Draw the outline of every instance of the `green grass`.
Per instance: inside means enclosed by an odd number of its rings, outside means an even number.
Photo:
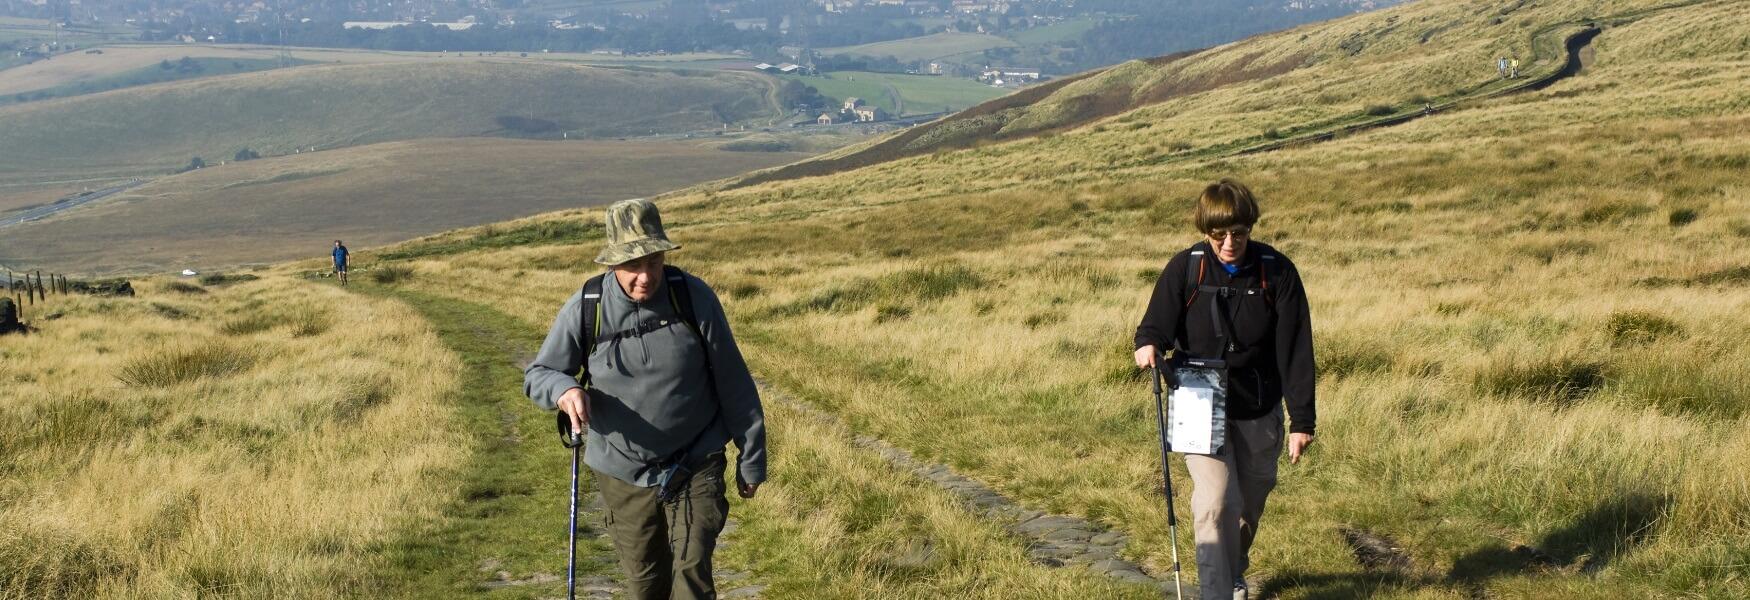
[[[563,594],[570,454],[558,444],[549,413],[535,409],[521,391],[522,374],[515,361],[540,345],[543,333],[483,305],[409,291],[355,284],[356,291],[398,299],[416,309],[432,323],[443,343],[463,359],[463,387],[458,397],[431,399],[459,406],[460,431],[467,431],[472,459],[460,468],[457,499],[445,508],[440,519],[422,524],[374,550],[387,556],[388,571],[367,575],[393,597],[414,598],[460,597],[539,598]],[[611,546],[596,537],[601,524],[580,521],[578,570],[580,577],[610,574],[614,563],[595,559],[612,554]],[[485,591],[478,584],[496,579],[495,570],[508,571],[515,580],[536,574],[559,575],[559,581]],[[585,500],[595,494],[593,480],[585,476],[580,493]],[[405,435],[420,436],[420,423],[406,423]],[[489,560],[498,566],[481,570]]]
[[[785,76],[790,79],[815,87],[822,94],[842,101],[847,98],[858,97],[891,113],[895,112],[898,103],[892,96],[896,90],[904,106],[905,114],[923,114],[963,109],[1006,94],[1007,90],[992,87],[964,78],[936,76],[844,71],[826,73],[823,77]]]
[[[568,243],[578,243],[593,239],[601,239],[605,234],[601,227],[578,220],[547,221],[516,226],[487,226],[479,229],[470,235],[410,243],[382,253],[380,257],[385,260],[401,260],[413,258],[443,256],[484,249]]]
[[[280,61],[273,59],[232,59],[204,57],[189,59],[193,67],[172,61],[176,66],[167,70],[159,66],[145,67],[122,73],[77,83],[7,95],[0,95],[0,106],[39,100],[70,97],[145,85],[190,79],[261,71],[280,68]],[[309,61],[297,60],[291,66],[309,64]]]
[[[949,33],[945,32],[912,38],[852,46],[820,49],[820,53],[828,55],[849,54],[876,57],[891,56],[903,62],[929,61],[955,55],[982,51],[986,49],[1017,46],[1015,42],[993,35],[970,33]]]

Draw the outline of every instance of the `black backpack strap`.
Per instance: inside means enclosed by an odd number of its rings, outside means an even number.
[[[671,303],[676,312],[698,339],[704,360],[712,396],[720,399],[710,348],[700,329],[686,273],[677,267],[670,265],[664,265],[664,276]],[[668,464],[677,464],[684,460],[698,442],[723,417],[720,405],[711,421],[691,440],[664,462]]]
[[[716,393],[716,380],[709,345],[703,335],[694,309],[693,300],[687,280],[687,274],[677,267],[665,264],[664,275],[671,302],[675,310],[682,320],[693,332],[699,341],[704,357],[707,374],[712,386],[714,396]]]
[[[602,310],[601,306],[604,281],[608,274],[604,273],[586,280],[581,292],[580,313],[580,345],[585,351],[585,358],[579,372],[579,381],[587,387],[589,383],[588,364],[588,357],[593,354],[600,332]]]
[[[1286,262],[1275,254],[1260,254],[1260,283],[1266,301],[1274,308],[1276,291],[1270,284],[1273,277],[1279,284],[1286,280]]]
[[[1198,264],[1195,276],[1190,276],[1190,269],[1187,268],[1188,279],[1186,288],[1189,292],[1186,297],[1184,308],[1189,308],[1196,299],[1203,283],[1208,261],[1205,250],[1196,249],[1194,245],[1190,253],[1191,260],[1196,260]]]
[[[677,267],[670,265],[664,265],[664,276],[668,287],[671,303],[680,317],[694,331],[703,344],[703,338],[693,305],[693,301],[687,281],[686,273]]]

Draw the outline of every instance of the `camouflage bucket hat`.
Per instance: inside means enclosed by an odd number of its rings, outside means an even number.
[[[605,221],[607,244],[594,260],[599,264],[610,266],[626,263],[654,253],[678,249],[682,246],[670,241],[665,234],[657,207],[646,199],[631,199],[614,203],[606,210]]]

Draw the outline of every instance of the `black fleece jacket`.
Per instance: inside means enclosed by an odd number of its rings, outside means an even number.
[[[1269,414],[1277,403],[1285,400],[1292,432],[1313,434],[1316,420],[1314,364],[1309,307],[1298,272],[1288,258],[1262,242],[1250,241],[1238,271],[1231,276],[1220,264],[1209,244],[1203,241],[1173,256],[1161,274],[1135,337],[1136,348],[1152,344],[1161,352],[1172,347],[1197,357],[1224,358],[1229,365],[1228,418],[1247,421]],[[1232,321],[1234,348],[1224,348],[1217,336],[1220,323],[1212,318],[1210,304],[1218,302],[1217,293],[1194,292],[1200,260],[1203,271],[1203,285],[1234,288],[1242,290],[1220,301]]]

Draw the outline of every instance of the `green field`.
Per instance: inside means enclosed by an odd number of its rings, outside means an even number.
[[[827,55],[850,54],[876,57],[891,56],[903,62],[929,61],[957,55],[980,52],[986,49],[1017,46],[1015,42],[994,35],[945,32],[918,37],[853,46],[821,49],[821,53]]]
[[[327,149],[401,139],[474,136],[602,138],[719,129],[726,123],[764,123],[776,115],[769,96],[774,82],[764,76],[720,71],[684,73],[516,61],[458,60],[413,63],[309,66],[124,89],[54,101],[0,107],[0,148],[33,148],[33,152],[0,154],[0,183],[161,174],[186,164],[196,155],[217,163],[248,147],[268,157],[310,148]]]
[[[180,60],[163,63],[170,68],[159,66],[144,67],[118,74],[60,86],[0,96],[0,106],[53,98],[61,98],[151,84],[207,77],[262,71],[282,67],[281,61],[273,59],[188,58],[186,62]],[[309,62],[295,59],[288,66],[304,65]]]
[[[939,76],[842,71],[826,73],[824,77],[790,76],[785,77],[814,87],[822,94],[842,101],[847,98],[857,97],[892,114],[903,103],[903,114],[925,114],[954,110],[961,110],[993,98],[1003,96],[1007,91],[962,78]]]
[[[58,37],[63,43],[82,48],[105,42],[130,40],[137,38],[137,31],[130,27],[117,25],[74,24],[61,30]],[[9,17],[0,17],[0,43],[22,40],[30,40],[48,42],[56,38],[56,34],[49,21],[44,20]]]

